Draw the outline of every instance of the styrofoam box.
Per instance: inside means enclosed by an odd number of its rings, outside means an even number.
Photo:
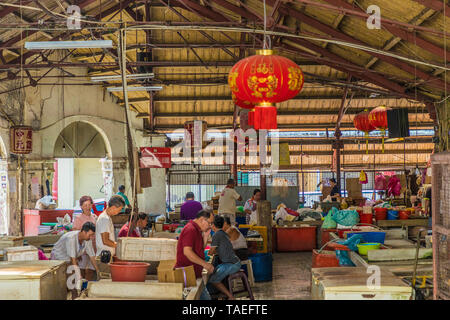
[[[13,247],[5,248],[4,251],[5,260],[8,261],[34,261],[39,260],[38,251],[37,247],[31,246],[22,246],[20,247]]]
[[[177,240],[160,238],[140,238],[126,237],[124,238],[119,238],[118,241],[116,252],[117,257],[121,260],[142,261],[156,261],[176,259],[176,254]]]

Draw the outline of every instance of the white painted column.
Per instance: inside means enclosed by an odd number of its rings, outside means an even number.
[[[138,204],[140,212],[151,213],[156,213],[165,214],[166,210],[166,181],[165,170],[167,169],[161,168],[151,168],[151,179],[152,187],[142,189],[143,193],[138,195]],[[165,147],[165,136],[153,136],[151,137],[144,137],[142,142],[137,144],[140,147]]]
[[[58,208],[63,209],[69,209],[73,208],[75,203],[74,194],[74,158],[68,158],[66,159],[62,158],[58,159]]]

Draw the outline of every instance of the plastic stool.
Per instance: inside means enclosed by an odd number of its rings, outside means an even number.
[[[241,261],[241,265],[246,265],[247,267],[248,280],[250,284],[250,286],[254,286],[255,282],[252,266],[252,262],[249,258],[248,260],[245,260]]]
[[[227,277],[228,287],[229,290],[232,296],[233,295],[238,294],[243,292],[247,292],[248,295],[246,296],[250,298],[250,300],[254,300],[254,296],[253,295],[252,290],[248,281],[248,279],[244,271],[245,270],[241,270]],[[244,290],[235,292],[233,290],[233,280],[237,280],[235,279],[240,279],[242,282],[244,286]]]

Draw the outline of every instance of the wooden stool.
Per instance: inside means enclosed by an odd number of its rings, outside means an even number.
[[[254,286],[255,282],[252,266],[252,262],[249,258],[248,260],[245,260],[241,261],[241,265],[246,265],[247,267],[248,280],[250,284],[250,286]]]
[[[227,277],[228,287],[228,289],[233,296],[238,294],[240,293],[247,292],[247,297],[251,298],[250,299],[250,300],[254,300],[254,296],[253,295],[252,290],[248,281],[248,279],[244,271],[242,269],[237,272]],[[235,292],[233,290],[233,280],[237,280],[237,278],[241,280],[244,286],[244,290]]]

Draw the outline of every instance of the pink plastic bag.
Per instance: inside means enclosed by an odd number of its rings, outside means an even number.
[[[385,176],[379,173],[378,172],[375,178],[374,189],[377,190],[386,190],[387,188],[387,182]]]
[[[401,184],[399,179],[395,176],[391,177],[388,183],[388,191],[387,189],[388,196],[399,196],[400,194],[401,188]]]
[[[38,256],[39,260],[49,260],[45,255],[43,251],[39,249],[38,250]]]

